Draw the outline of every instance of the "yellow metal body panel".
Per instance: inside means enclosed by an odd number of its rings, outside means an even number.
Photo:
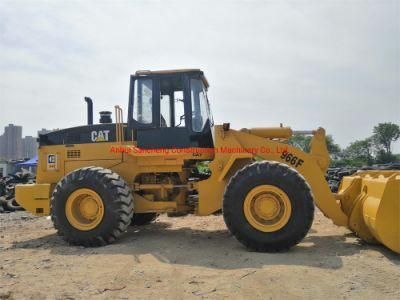
[[[229,172],[233,170],[237,170],[239,166],[243,166],[251,162],[253,158],[253,155],[249,153],[240,153],[236,154],[232,154],[229,158],[225,165],[223,167],[218,178],[218,181],[222,181],[227,177]],[[243,163],[235,167],[233,167],[235,163],[238,163],[241,162]]]
[[[19,205],[20,205],[33,214],[39,216],[44,216],[49,215],[50,211],[50,201],[51,193],[52,189],[50,184],[26,184],[24,185],[16,185],[15,192],[16,199]]]
[[[79,167],[96,165],[107,168],[122,162],[123,153],[112,152],[112,147],[116,145],[113,143],[92,143],[90,144],[42,146],[39,150],[38,156],[37,179],[37,183],[47,183],[56,184],[65,175]],[[55,155],[55,161],[54,165],[49,166],[48,160],[50,155]],[[74,152],[74,157],[68,154]]]
[[[248,128],[241,129],[241,131],[249,134],[261,137],[268,138],[283,138],[287,139],[293,135],[293,130],[289,127],[276,127],[264,128],[260,127],[262,128],[254,128],[246,129]]]
[[[136,143],[131,141],[120,143],[108,142],[84,144],[65,145],[43,146],[39,149],[37,173],[37,185],[18,186],[17,201],[25,208],[35,214],[40,215],[48,215],[50,197],[55,186],[65,175],[79,168],[90,166],[97,166],[110,169],[120,175],[129,184],[133,187],[134,180],[141,174],[146,173],[173,173],[184,174],[183,168],[185,161],[192,160],[208,160],[212,159],[214,155],[213,151],[206,151],[203,149],[192,148],[186,149],[169,149],[159,150],[151,149],[146,151],[136,147]],[[180,210],[188,210],[188,207],[183,204],[185,200],[183,197],[186,189],[182,188],[182,192],[178,195],[174,201],[151,201],[138,197],[141,195],[136,196],[134,212],[139,213],[152,211],[156,212]],[[47,187],[47,196],[42,198],[40,202],[34,201],[35,195],[43,190],[43,186]],[[49,165],[49,156],[53,156],[54,161]],[[40,212],[43,207],[43,212],[36,213],[37,207]]]
[[[135,211],[138,211],[142,213],[151,212],[171,212],[176,211],[177,207],[177,203],[172,201],[153,201],[149,200],[142,196],[136,193],[134,193],[135,209]]]

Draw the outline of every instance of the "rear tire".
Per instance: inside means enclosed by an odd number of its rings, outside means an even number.
[[[135,213],[132,218],[131,225],[134,226],[140,226],[147,225],[156,220],[156,219],[158,215],[157,213]]]
[[[305,180],[296,170],[278,162],[263,162],[256,162],[241,169],[232,177],[225,190],[223,202],[223,216],[226,224],[231,233],[246,247],[253,250],[263,252],[276,252],[286,250],[299,243],[307,234],[312,224],[314,215],[314,207],[313,198],[310,188]],[[271,207],[270,202],[277,203],[277,209]],[[269,218],[269,214],[273,214],[276,209],[275,219]],[[259,213],[254,213],[254,218],[248,215],[258,209]],[[250,207],[246,202],[252,201]],[[266,200],[267,205],[261,203]]]
[[[130,223],[133,213],[133,199],[131,190],[125,181],[117,174],[108,169],[97,167],[86,167],[72,172],[67,175],[58,183],[53,192],[50,205],[51,212],[51,216],[54,226],[65,241],[75,245],[81,245],[87,247],[95,247],[105,245],[113,242],[126,230]],[[72,197],[78,192],[77,201]],[[91,212],[94,212],[92,217]],[[96,201],[92,200],[94,197]]]

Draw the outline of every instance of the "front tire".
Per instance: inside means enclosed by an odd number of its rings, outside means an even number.
[[[72,172],[67,175],[58,183],[53,192],[50,204],[52,221],[59,234],[68,242],[75,245],[81,245],[87,247],[96,247],[112,243],[126,230],[130,223],[133,213],[133,199],[131,190],[125,181],[117,174],[108,169],[97,167],[86,167]]]
[[[305,179],[294,169],[280,163],[263,161],[254,163],[243,168],[232,177],[225,190],[223,202],[223,217],[228,228],[239,241],[249,249],[262,252],[274,252],[286,250],[299,243],[307,234],[312,224],[314,215],[314,206],[312,193]]]

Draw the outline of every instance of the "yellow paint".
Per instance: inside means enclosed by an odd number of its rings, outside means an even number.
[[[259,185],[251,190],[246,197],[243,206],[244,215],[251,226],[263,232],[274,232],[284,227],[290,219],[292,209],[290,200],[286,193],[278,187],[270,185]]]
[[[363,239],[369,242],[378,241],[395,252],[400,253],[400,171],[361,171],[351,176],[344,177],[340,186],[337,198],[341,200],[343,204],[344,210],[349,217],[348,227]]]
[[[51,193],[52,189],[50,184],[27,184],[23,185],[16,185],[15,191],[15,195],[17,203],[25,209],[31,213],[37,216],[46,216],[50,214],[50,201]]]
[[[95,229],[99,225],[103,218],[104,214],[104,204],[99,194],[92,190],[87,188],[80,188],[71,193],[67,200],[65,207],[65,212],[68,222],[74,227],[79,230],[83,231],[87,231]]]
[[[177,203],[176,202],[168,201],[153,201],[149,200],[142,196],[136,193],[134,193],[135,212],[145,213],[148,212],[171,212],[176,211],[177,207]]]
[[[293,133],[290,127],[268,127],[264,128],[263,127],[259,128],[254,128],[246,129],[248,128],[241,129],[241,131],[249,134],[257,136],[271,139],[274,138],[287,138],[291,137]]]
[[[226,176],[227,176],[229,171],[231,171],[234,164],[240,160],[245,160],[243,161],[247,164],[248,161],[252,159],[253,159],[253,155],[249,153],[241,153],[239,154],[232,154],[227,162],[223,167],[219,176],[218,181],[223,181]]]

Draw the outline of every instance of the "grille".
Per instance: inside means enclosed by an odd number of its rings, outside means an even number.
[[[80,150],[67,150],[67,158],[80,158]]]

